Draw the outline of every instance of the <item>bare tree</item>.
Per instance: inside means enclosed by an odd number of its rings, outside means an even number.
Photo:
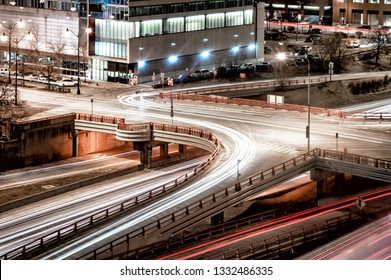
[[[51,42],[48,44],[48,48],[52,51],[53,55],[53,61],[52,65],[53,69],[53,73],[50,74],[54,74],[56,71],[58,77],[61,73],[61,69],[64,58],[64,50],[66,45],[64,41],[58,40],[60,41],[55,42]],[[50,79],[51,76],[52,75],[48,75]]]
[[[39,43],[40,41],[39,30],[37,26],[31,26],[30,33],[31,31],[31,38],[29,42],[30,44],[30,48],[32,51],[30,57],[29,56],[30,61],[35,67],[33,70],[42,74],[43,74],[43,67],[45,67],[40,64],[40,59],[42,56],[42,52]]]
[[[227,68],[236,68],[246,60],[247,56],[243,49],[238,49],[240,50],[231,50],[222,54],[221,54],[220,58],[223,63],[224,64],[225,64]]]
[[[275,88],[276,91],[283,91],[289,83],[290,78],[293,76],[293,72],[292,72],[291,68],[287,67],[287,65],[286,61],[278,61],[277,64],[277,69],[276,74],[277,72],[277,77],[276,79],[277,85]]]
[[[376,29],[372,32],[371,37],[371,41],[375,46],[375,65],[378,66],[380,56],[383,50],[387,45],[391,35],[383,30],[379,29]]]
[[[342,67],[343,61],[346,53],[346,49],[342,43],[342,39],[341,35],[337,33],[336,35],[324,35],[322,39],[322,45],[318,45],[317,47],[314,47],[314,51],[316,51],[317,61],[312,63],[310,67],[316,67],[320,70],[327,70],[329,62],[334,62],[334,69],[337,73]]]
[[[23,105],[26,102],[21,102],[17,105],[15,105],[14,98],[15,93],[14,88],[2,83],[0,86],[0,140],[4,141],[12,138],[12,125],[15,121],[23,119],[26,115],[25,108]]]

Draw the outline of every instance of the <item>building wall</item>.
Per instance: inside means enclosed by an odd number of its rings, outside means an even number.
[[[137,62],[141,60],[151,60],[164,59],[174,55],[184,56],[194,54],[198,54],[205,50],[213,51],[229,49],[236,46],[247,46],[255,43],[254,30],[254,25],[244,25],[227,28],[204,30],[193,32],[187,32],[179,34],[167,34],[162,36],[150,37],[143,37],[130,39],[128,43],[129,47],[129,62]]]
[[[33,49],[37,47],[41,52],[53,52],[49,45],[51,44],[55,45],[65,43],[64,54],[77,55],[77,37],[72,35],[66,31],[67,27],[77,33],[79,32],[79,18],[77,12],[53,10],[49,9],[26,8],[22,9],[12,6],[0,5],[0,17],[2,22],[7,26],[12,25],[16,24],[12,38],[18,39],[20,38],[29,31],[35,35],[29,40],[26,38],[19,42],[19,48],[22,54],[23,49]],[[0,42],[0,45],[4,51],[8,51],[8,43],[4,42]],[[0,32],[8,35],[8,30],[2,25],[0,25]],[[37,38],[37,44],[33,43]]]
[[[333,8],[333,24],[339,24],[343,23],[353,25],[373,25],[371,26],[382,25],[391,26],[391,0],[346,0],[342,1],[335,1]]]

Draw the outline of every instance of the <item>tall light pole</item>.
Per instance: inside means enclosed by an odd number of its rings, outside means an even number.
[[[310,70],[310,60],[307,58],[309,57],[304,57],[305,60],[307,60],[308,72],[308,86],[307,99],[307,103],[308,109],[307,107],[308,113],[308,123],[306,131],[306,135],[308,142],[307,146],[307,150],[309,153],[310,149],[310,117],[311,113],[310,96],[310,85],[311,81]]]
[[[2,40],[5,40],[6,37],[8,37],[8,65],[9,70],[8,73],[9,73],[8,78],[8,84],[11,84],[11,62],[12,64],[11,57],[11,50],[12,44],[11,46],[13,31],[14,29],[18,23],[18,21],[14,22],[0,22],[0,23],[4,28],[8,30],[8,34],[4,33],[3,32]]]
[[[68,28],[65,30],[68,32],[70,32],[77,37],[77,94],[79,95],[81,94],[80,89],[80,38],[83,32],[76,33],[70,29]]]
[[[308,116],[307,114],[308,119],[308,123],[306,129],[306,137],[308,141],[307,144],[307,150],[309,153],[310,149],[310,117],[311,113],[310,96],[310,86],[311,82],[310,69],[310,60],[307,58],[309,57],[301,57],[307,61],[308,82],[307,97],[307,108]],[[285,53],[278,53],[276,56],[277,59],[282,61],[286,59],[286,57]]]
[[[88,33],[91,31],[90,28],[85,29],[87,30],[83,30],[81,32],[77,33],[76,33],[72,30],[68,28],[65,30],[68,32],[70,32],[77,37],[77,74],[77,94],[79,95],[81,94],[80,89],[80,37],[83,35],[84,31],[85,31]]]
[[[11,63],[12,65],[11,56],[11,52],[12,42],[15,43],[16,47],[15,60],[15,95],[14,102],[16,106],[18,103],[18,52],[18,46],[20,42],[24,39],[26,35],[30,35],[30,31],[25,34],[20,38],[19,39],[11,37],[12,29],[16,26],[16,22],[15,24],[9,26],[9,33],[7,36],[4,32],[2,37],[4,38],[8,36],[9,57],[9,65],[8,70],[9,74],[8,83],[11,84]],[[3,22],[2,25],[4,26]]]
[[[15,61],[15,96],[15,105],[19,104],[18,103],[18,92],[17,94],[18,88],[17,90],[18,84],[18,46],[21,41],[26,37],[24,36],[28,36],[31,34],[29,30],[27,33],[22,36],[19,40],[17,39],[15,39],[16,48]]]

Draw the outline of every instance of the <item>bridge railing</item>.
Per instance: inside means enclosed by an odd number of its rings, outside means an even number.
[[[314,224],[310,226],[284,233],[265,240],[235,249],[213,256],[208,259],[220,259],[224,260],[233,259],[249,259],[255,255],[259,258],[264,259],[273,259],[282,254],[288,254],[293,251],[298,247],[322,239],[328,239],[328,240],[334,236],[339,236],[344,231],[346,231],[349,225],[353,225],[358,223],[360,219],[359,217],[350,213],[331,219],[325,220],[325,222]]]
[[[117,247],[122,247],[129,243],[132,238],[143,237],[156,233],[166,226],[168,226],[175,222],[194,214],[206,207],[214,205],[221,201],[222,201],[242,190],[250,188],[255,183],[261,182],[266,179],[280,174],[290,168],[295,167],[298,165],[314,158],[315,154],[315,150],[308,153],[300,155],[296,157],[266,170],[260,172],[230,187],[218,191],[213,194],[187,206],[146,225],[141,228],[134,230],[123,236],[116,239],[109,243],[99,247],[92,251],[78,258],[81,259],[94,259],[107,257],[107,255],[114,254],[114,249]]]
[[[391,161],[374,158],[364,156],[345,152],[336,151],[320,149],[316,149],[315,152],[317,156],[326,158],[355,163],[357,164],[364,165],[372,167],[388,169],[391,169]]]
[[[237,84],[218,86],[213,86],[205,88],[193,89],[177,91],[177,93],[204,95],[216,93],[221,92],[234,91],[250,89],[256,89],[268,87],[275,87],[280,85],[279,81],[260,81],[258,82],[236,83]],[[308,84],[308,78],[304,78],[302,79],[290,79],[286,82],[290,85]],[[311,78],[310,81],[311,84],[326,82],[329,80],[326,76],[325,77]]]
[[[245,105],[253,107],[269,108],[274,109],[302,112],[308,112],[308,106],[292,104],[284,104],[272,103],[264,101],[258,100],[253,100],[238,98],[231,98],[222,96],[212,95],[206,95],[194,93],[190,91],[184,92],[162,92],[159,94],[160,98],[174,98],[180,100],[187,100],[209,102],[240,105]],[[342,118],[346,117],[346,113],[339,110],[323,108],[310,106],[310,110],[311,114],[322,114],[328,116],[333,116],[337,117]]]
[[[325,150],[317,148],[307,153],[303,154],[287,161],[253,175],[246,179],[241,181],[233,186],[226,188],[174,212],[129,233],[80,257],[80,259],[93,259],[106,258],[110,255],[119,254],[113,249],[122,247],[129,243],[131,239],[138,237],[144,237],[158,232],[166,226],[169,226],[173,223],[194,214],[208,206],[216,205],[220,202],[240,191],[245,190],[253,186],[253,184],[260,184],[265,180],[272,177],[277,176],[288,170],[308,161],[316,157],[323,157],[358,163],[370,166],[379,167],[385,166],[391,168],[390,162],[382,160],[341,152]]]
[[[229,104],[242,105],[253,107],[257,107],[283,110],[301,112],[308,112],[308,105],[286,104],[271,103],[266,101],[227,97],[225,96],[213,95],[213,93],[241,89],[252,88],[253,84],[243,84],[245,85],[223,86],[215,88],[199,90],[191,90],[172,92],[162,92],[159,94],[160,98],[174,98],[180,100],[187,100],[209,102]],[[310,114],[330,116],[341,118],[348,118],[352,120],[361,120],[368,121],[372,120],[383,121],[391,121],[391,113],[387,112],[366,112],[362,113],[356,112],[345,112],[340,110],[332,109],[310,106]],[[271,82],[262,84],[269,85]]]
[[[44,248],[54,242],[60,242],[65,240],[71,236],[76,234],[88,226],[91,226],[116,214],[122,212],[174,189],[181,185],[200,173],[215,159],[219,152],[220,148],[220,144],[218,140],[212,133],[198,129],[195,129],[187,127],[154,123],[127,125],[124,123],[124,119],[98,116],[85,114],[74,114],[76,119],[88,120],[94,122],[117,123],[122,129],[126,128],[134,130],[137,129],[152,129],[174,132],[180,134],[190,134],[211,141],[215,144],[215,149],[208,159],[189,172],[165,184],[143,193],[90,215],[39,238],[20,247],[1,255],[0,259],[14,259],[24,257],[30,252]]]

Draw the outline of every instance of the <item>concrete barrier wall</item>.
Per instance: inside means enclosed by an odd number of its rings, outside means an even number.
[[[14,130],[13,141],[4,143],[0,147],[0,170],[5,170],[33,165],[42,164],[48,162],[64,159],[72,156],[72,136],[74,124],[74,118],[72,114],[50,118],[46,118],[32,121],[28,121],[17,123]]]

